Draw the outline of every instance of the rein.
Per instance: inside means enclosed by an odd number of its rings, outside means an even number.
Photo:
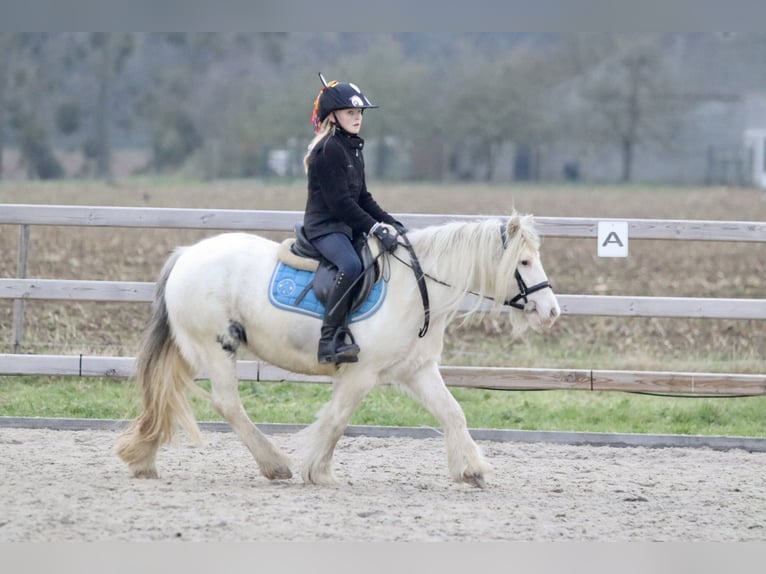
[[[418,334],[420,338],[424,337],[428,331],[430,323],[430,303],[426,284],[424,279],[426,275],[421,268],[419,261],[409,240],[405,233],[397,235],[403,239],[403,244],[410,254],[411,259],[411,263],[407,263],[392,253],[394,257],[407,266],[413,269],[420,293],[424,310],[424,323]],[[362,272],[351,284],[347,289],[344,295],[350,292],[364,275],[386,252],[382,248],[379,252],[362,271]],[[330,311],[331,314],[336,310],[339,304],[343,301],[342,297]]]
[[[413,271],[421,297],[424,311],[424,322],[418,334],[420,338],[424,337],[428,331],[430,323],[430,304],[427,286],[425,280],[427,278],[439,284],[451,288],[455,288],[448,283],[432,276],[423,271],[413,247],[406,233],[401,233],[397,235],[402,239],[402,244],[410,254],[410,262],[405,261],[393,252],[389,254]],[[551,283],[547,280],[528,287],[517,268],[514,275],[520,292],[510,299],[503,300],[503,305],[512,307],[523,311],[528,303],[528,296],[543,289],[552,288]],[[381,250],[348,289],[349,292],[369,268],[385,253]],[[505,250],[508,246],[508,238],[505,224],[501,224],[500,229],[502,243]],[[488,300],[495,301],[492,297],[468,290],[468,293]]]
[[[421,339],[425,336],[428,330],[430,322],[430,305],[427,287],[425,280],[426,275],[423,271],[418,258],[405,232],[398,235],[403,239],[403,244],[410,255],[411,265],[406,264],[413,270],[422,300],[424,311],[424,323],[418,334]],[[402,262],[396,255],[392,253],[392,255]]]

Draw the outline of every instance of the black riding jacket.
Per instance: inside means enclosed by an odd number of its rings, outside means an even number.
[[[331,232],[342,232],[352,239],[363,233],[367,233],[376,222],[395,223],[394,218],[381,208],[367,190],[365,178],[363,152],[364,140],[359,136],[350,134],[337,125],[334,134],[329,135],[315,146],[310,155],[308,165],[308,194],[304,218],[304,229],[308,238],[312,239]]]

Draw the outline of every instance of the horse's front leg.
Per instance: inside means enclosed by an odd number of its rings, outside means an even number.
[[[468,432],[466,419],[462,409],[446,386],[435,361],[431,361],[415,372],[410,380],[403,383],[412,394],[439,422],[444,430],[447,452],[449,474],[456,482],[465,482],[480,487],[485,487],[484,476],[493,470],[485,460],[478,446]]]
[[[375,373],[354,368],[334,380],[331,400],[321,408],[314,423],[306,429],[307,438],[304,445],[301,475],[305,483],[318,484],[334,484],[336,480],[332,468],[332,460],[335,447],[338,441],[343,434],[354,412],[368,392],[375,386],[377,378]]]

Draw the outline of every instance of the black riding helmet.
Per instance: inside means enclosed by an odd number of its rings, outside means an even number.
[[[378,108],[378,106],[371,103],[369,100],[355,84],[343,82],[333,81],[328,84],[321,73],[319,75],[323,85],[322,89],[315,100],[311,119],[316,131],[331,112],[338,110],[352,108],[366,109],[371,108]]]

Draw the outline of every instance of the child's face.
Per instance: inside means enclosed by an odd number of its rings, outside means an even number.
[[[334,112],[336,120],[341,127],[346,131],[352,134],[358,134],[361,128],[363,116],[363,109],[355,108],[350,108],[346,109],[338,110]]]

